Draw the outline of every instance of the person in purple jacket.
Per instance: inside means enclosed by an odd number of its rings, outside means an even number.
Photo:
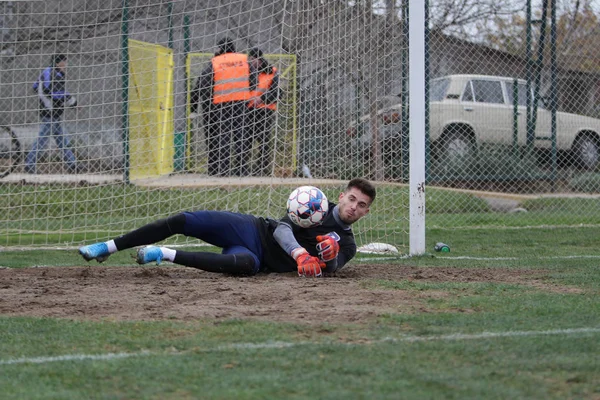
[[[44,151],[52,135],[58,147],[62,151],[68,172],[73,173],[77,172],[77,164],[75,155],[69,146],[69,141],[63,130],[62,121],[64,110],[68,107],[75,107],[77,103],[76,98],[66,90],[65,85],[67,58],[65,54],[54,54],[51,60],[51,66],[44,69],[37,80],[33,85],[33,89],[37,95],[39,100],[40,132],[25,160],[25,171],[34,174],[37,170],[37,164],[40,151]]]

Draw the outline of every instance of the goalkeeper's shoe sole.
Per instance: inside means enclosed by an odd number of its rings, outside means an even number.
[[[79,252],[86,261],[96,260],[99,263],[101,263],[107,259],[110,255],[106,243],[102,243],[98,243],[81,247],[79,248]]]
[[[139,264],[147,264],[152,262],[156,262],[159,266],[163,258],[163,254],[160,248],[156,246],[147,246],[138,250],[136,258],[136,262]]]

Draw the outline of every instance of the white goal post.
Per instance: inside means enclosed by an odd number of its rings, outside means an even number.
[[[425,91],[426,87],[425,48],[425,8],[428,4],[419,0],[411,0],[408,7],[411,11],[409,25],[410,36],[409,43],[409,58],[410,128],[410,216],[410,255],[420,255],[425,253],[425,218],[426,214],[425,193],[426,176],[425,172],[426,164],[425,144],[426,127],[425,123],[426,117],[426,102]]]

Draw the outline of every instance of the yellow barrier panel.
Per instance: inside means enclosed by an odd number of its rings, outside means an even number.
[[[294,173],[297,169],[297,63],[295,55],[283,54],[265,54],[264,56],[279,72],[280,100],[279,98],[276,121],[273,125],[273,137],[275,141],[274,148],[276,152],[275,169],[275,175],[289,175]],[[198,118],[194,127],[188,118],[186,149],[186,168],[191,171],[206,172],[208,153],[206,142],[206,135],[203,127],[202,118]],[[197,79],[208,65],[214,55],[213,53],[188,53],[186,64],[188,95],[188,106],[187,113],[190,113],[190,96]]]
[[[174,141],[173,108],[174,103],[173,86],[173,74],[174,66],[172,50],[162,46],[130,39],[128,42],[129,52],[130,85],[129,90],[129,130],[130,176],[131,180],[164,175],[173,172]]]

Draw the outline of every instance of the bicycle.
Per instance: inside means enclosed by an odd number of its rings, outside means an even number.
[[[17,168],[22,162],[24,156],[20,140],[12,128],[5,126],[0,126],[0,179],[1,179],[7,176]]]

